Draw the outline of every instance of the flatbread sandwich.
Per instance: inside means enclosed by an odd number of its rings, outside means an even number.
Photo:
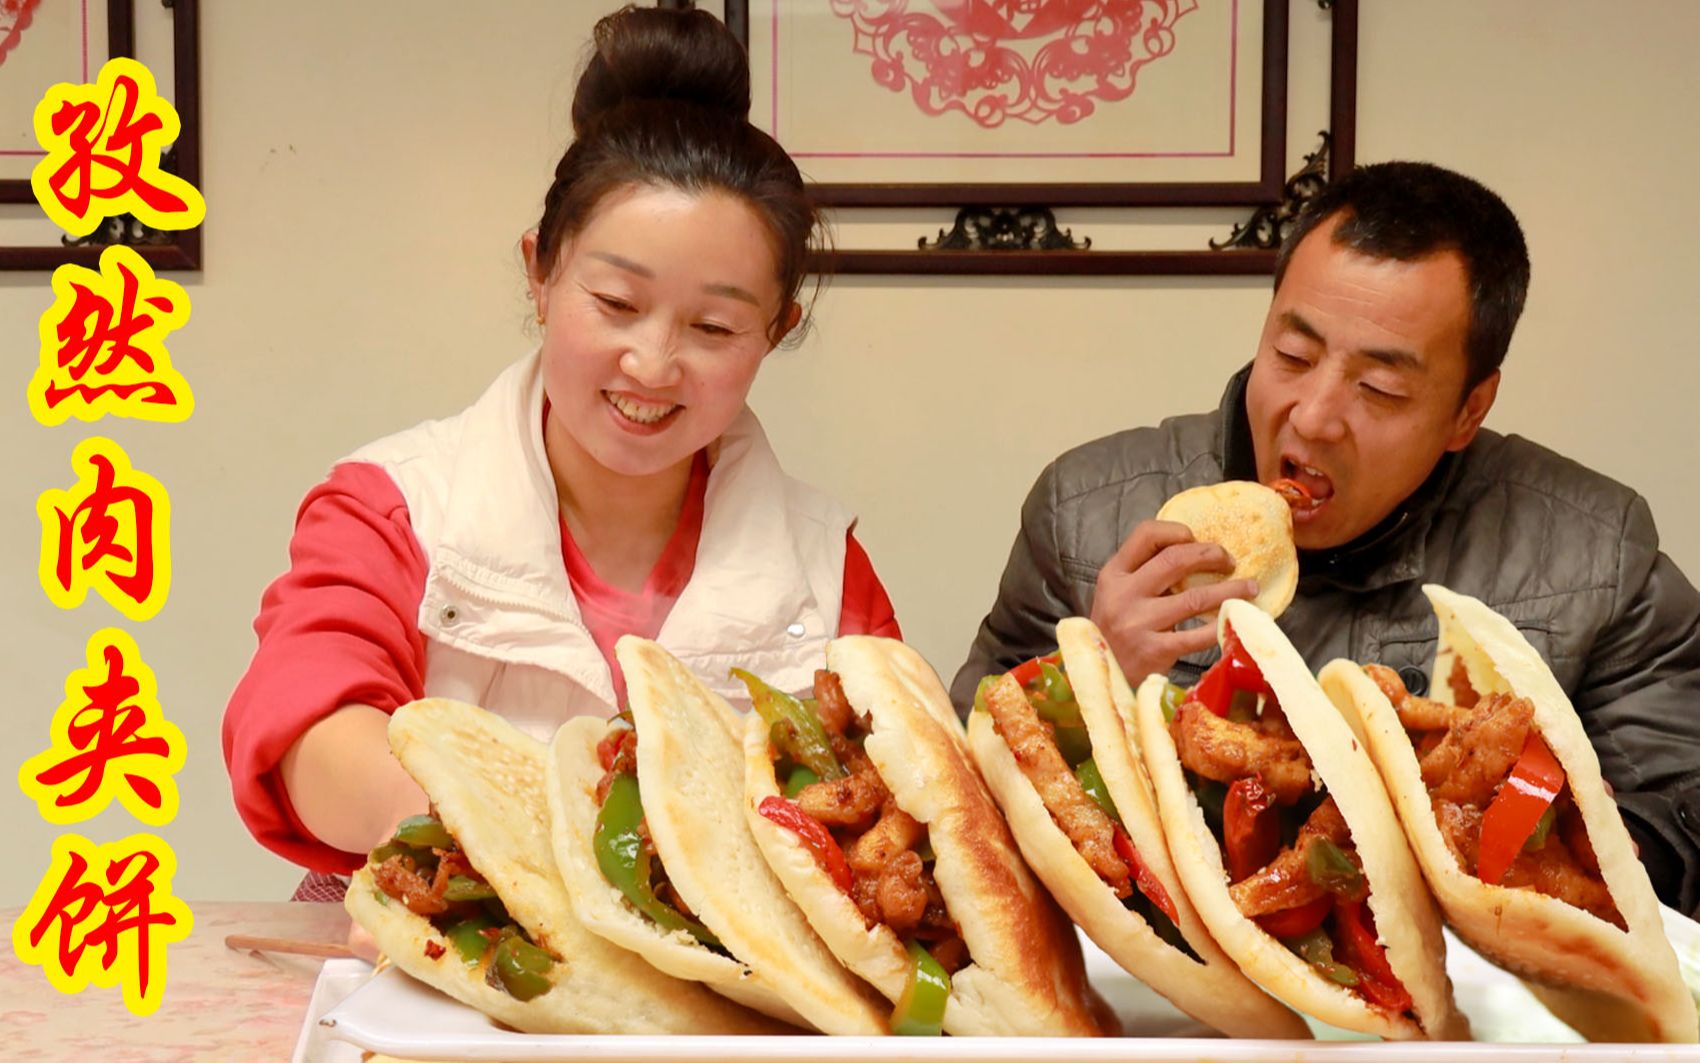
[[[1114,1018],[1087,986],[1078,940],[1063,914],[1023,864],[1008,828],[970,760],[960,724],[937,674],[912,649],[894,640],[852,635],[831,641],[811,698],[799,699],[742,672],[756,708],[744,725],[746,816],[767,861],[835,955],[890,1000],[891,1031],[910,1034],[1082,1036],[1114,1031]]]
[[[744,767],[740,741],[742,722],[736,711],[658,644],[629,635],[618,640],[615,651],[627,681],[630,711],[611,721],[570,721],[558,731],[550,750],[548,789],[557,860],[571,887],[573,907],[587,927],[676,977],[692,979],[769,1015],[831,1034],[885,1034],[886,1016],[876,994],[832,957],[768,867],[744,819]]]
[[[1331,1025],[1392,1039],[1465,1037],[1468,1026],[1455,1008],[1445,968],[1440,919],[1372,761],[1271,617],[1246,601],[1230,600],[1222,607],[1217,629],[1223,657],[1187,692],[1157,676],[1147,677],[1138,690],[1137,733],[1172,859],[1189,896],[1216,940],[1250,978],[1280,1000]]]
[[[1394,799],[1401,822],[1436,898],[1457,934],[1480,953],[1528,981],[1531,989],[1558,1017],[1592,1040],[1695,1042],[1700,1033],[1694,1001],[1683,982],[1648,878],[1600,773],[1597,756],[1572,705],[1539,655],[1511,622],[1473,598],[1431,584],[1424,588],[1439,618],[1439,641],[1429,698],[1412,696],[1391,668],[1334,661],[1321,672],[1322,686],[1358,727]]]
[[[1131,738],[1135,696],[1097,627],[1084,618],[1068,618],[1057,624],[1058,652],[982,682],[966,729],[974,757],[998,801],[1028,863],[1076,923],[1119,965],[1194,1017],[1232,1036],[1306,1038],[1311,1031],[1300,1017],[1262,991],[1214,941],[1188,897],[1170,859],[1149,781]]]
[[[523,1033],[775,1033],[783,1027],[693,984],[668,977],[639,958],[591,933],[576,919],[551,854],[544,794],[545,747],[498,717],[469,704],[430,698],[399,707],[389,721],[389,743],[400,763],[432,799],[434,814],[404,821],[391,841],[373,850],[368,863],[354,874],[344,905],[397,968]]]

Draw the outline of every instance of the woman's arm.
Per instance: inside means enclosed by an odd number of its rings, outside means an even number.
[[[423,694],[426,652],[416,621],[428,567],[398,488],[381,467],[345,463],[303,501],[290,547],[291,568],[266,590],[255,626],[260,644],[225,713],[223,744],[237,810],[257,841],[291,861],[319,871],[346,872],[358,866],[373,837],[401,815],[424,810],[423,802],[389,752],[384,730],[390,710]]]

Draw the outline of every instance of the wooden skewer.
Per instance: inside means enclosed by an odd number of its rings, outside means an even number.
[[[227,948],[238,950],[247,950],[294,954],[327,958],[350,958],[355,955],[346,945],[342,944],[232,934],[225,937],[224,942]]]

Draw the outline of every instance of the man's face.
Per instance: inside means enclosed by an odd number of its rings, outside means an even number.
[[[1300,549],[1321,549],[1346,544],[1379,523],[1424,482],[1444,453],[1467,446],[1491,406],[1499,381],[1496,373],[1464,395],[1470,304],[1463,260],[1448,250],[1411,262],[1371,258],[1333,243],[1337,217],[1314,229],[1296,249],[1268,313],[1247,388],[1247,406],[1259,481],[1265,484],[1286,476],[1307,486],[1317,503],[1294,509],[1295,539]]]

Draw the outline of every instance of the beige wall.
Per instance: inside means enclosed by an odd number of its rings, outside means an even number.
[[[46,723],[91,632],[119,618],[100,600],[66,613],[47,605],[34,576],[37,492],[67,483],[73,442],[94,430],[115,437],[172,492],[176,581],[166,610],[131,630],[158,676],[162,701],[192,743],[178,819],[162,832],[178,851],[178,889],[190,898],[283,896],[297,872],[252,844],[233,813],[218,743],[222,705],[252,651],[250,624],[262,588],[282,567],[295,503],[335,458],[376,435],[459,408],[529,342],[514,240],[533,218],[563,134],[573,65],[601,1],[503,3],[469,19],[462,4],[299,3],[206,5],[203,15],[208,270],[187,280],[194,316],[170,347],[198,397],[194,419],[178,427],[117,421],[43,429],[21,401],[49,279],[44,273],[0,276],[0,320],[16,388],[1,412],[0,535],[12,560],[0,578],[8,609],[0,671],[7,679],[12,762],[42,747]],[[1691,466],[1700,372],[1690,325],[1700,271],[1700,218],[1692,194],[1700,163],[1699,83],[1690,48],[1700,36],[1700,5],[1671,0],[1614,7],[1579,0],[1363,0],[1359,159],[1427,158],[1472,173],[1505,195],[1525,222],[1535,263],[1533,292],[1490,426],[1528,434],[1630,483],[1648,496],[1677,562],[1700,573],[1700,483]],[[766,366],[753,398],[790,470],[845,497],[862,515],[861,534],[894,598],[909,637],[949,678],[990,600],[1027,485],[1054,453],[1098,434],[1213,405],[1225,376],[1249,357],[1268,296],[1260,280],[840,278],[821,303],[814,337]],[[11,788],[0,904],[22,903],[45,870],[53,829]],[[121,812],[82,829],[105,841],[137,829]]]

